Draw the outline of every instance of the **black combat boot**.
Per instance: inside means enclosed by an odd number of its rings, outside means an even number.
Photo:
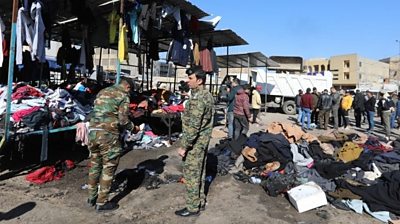
[[[182,209],[177,211],[175,211],[175,214],[182,217],[186,217],[197,216],[199,215],[199,211],[195,212],[191,212],[186,208]]]
[[[117,203],[113,202],[106,202],[105,204],[101,205],[96,205],[96,212],[106,212],[115,210],[119,208],[119,205]]]

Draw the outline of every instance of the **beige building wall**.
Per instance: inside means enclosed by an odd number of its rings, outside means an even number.
[[[358,87],[366,86],[372,89],[381,89],[383,84],[388,82],[389,78],[389,64],[365,58],[359,58],[359,80]]]
[[[317,73],[325,71],[329,71],[329,59],[323,58],[316,58],[312,59],[309,59],[304,61],[304,64],[303,69],[305,73],[310,74]]]
[[[348,55],[344,55],[332,56],[330,59],[330,70],[332,71],[333,75],[333,85],[340,88],[356,88],[358,84],[359,80],[359,73],[358,58],[357,54],[350,54]]]
[[[394,56],[396,57],[391,57],[380,60],[382,62],[389,64],[389,71],[390,81],[394,81],[399,82],[400,80],[400,56]]]

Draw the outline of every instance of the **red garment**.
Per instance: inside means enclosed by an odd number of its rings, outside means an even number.
[[[57,180],[61,179],[63,175],[64,175],[62,171],[56,171],[56,170],[55,166],[48,166],[40,168],[39,169],[32,172],[26,176],[26,180],[33,183],[37,184],[41,184],[55,180]]]
[[[9,52],[7,46],[7,42],[5,38],[3,38],[2,46],[3,44],[2,48],[3,46],[3,53],[2,51],[3,55],[3,56],[7,57]]]
[[[15,122],[19,122],[24,117],[30,114],[35,111],[39,110],[41,108],[36,106],[28,109],[26,109],[20,110],[16,112],[12,115],[12,117],[14,121]]]
[[[23,86],[18,88],[12,95],[12,100],[18,100],[27,97],[31,96],[38,97],[42,97],[43,95],[43,94],[34,88],[28,85],[27,86]]]
[[[250,119],[250,109],[249,97],[246,92],[242,89],[239,89],[235,98],[234,108],[233,111],[235,115],[245,115],[247,119]]]
[[[200,61],[203,71],[208,72],[212,72],[213,70],[212,64],[211,55],[210,51],[207,48],[201,51],[200,52]]]
[[[310,93],[306,93],[301,96],[301,106],[302,108],[306,108],[313,109],[313,97]]]
[[[166,106],[162,108],[165,112],[170,113],[183,112],[185,108],[184,108],[183,104],[178,104],[180,105],[174,105]]]

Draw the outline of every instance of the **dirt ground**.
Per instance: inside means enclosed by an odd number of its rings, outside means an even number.
[[[86,206],[87,191],[80,188],[86,182],[88,169],[88,160],[81,161],[75,169],[70,171],[60,180],[41,185],[31,185],[25,179],[24,172],[10,178],[5,178],[7,171],[0,174],[0,222],[5,223],[87,223],[200,223],[210,224],[215,223],[221,224],[230,223],[318,223],[380,223],[366,214],[362,215],[337,209],[329,205],[300,214],[295,209],[285,196],[269,197],[260,186],[237,181],[230,175],[215,178],[211,185],[208,195],[208,205],[206,209],[198,218],[181,218],[174,215],[174,211],[181,208],[184,203],[184,186],[180,183],[173,183],[162,185],[158,189],[148,190],[139,184],[142,177],[135,170],[138,164],[144,161],[153,162],[163,155],[169,156],[162,170],[161,177],[170,174],[181,174],[181,162],[175,151],[176,145],[171,147],[145,151],[135,150],[131,151],[122,157],[117,171],[125,170],[132,179],[131,188],[123,194],[117,195],[119,202],[120,208],[114,212],[97,214],[94,209]],[[262,123],[267,124],[273,121],[282,121],[293,122],[295,116],[290,116],[279,113],[263,113],[262,118]],[[251,125],[251,133],[265,129],[266,125]],[[210,148],[220,140],[213,137]],[[398,137],[399,132],[395,130],[394,136]],[[224,126],[217,126],[218,131]],[[381,131],[379,124],[376,130]],[[314,135],[320,131],[312,131]],[[368,127],[365,123],[363,127]]]

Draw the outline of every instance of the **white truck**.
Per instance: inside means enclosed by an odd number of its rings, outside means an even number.
[[[331,72],[327,71],[313,75],[299,74],[267,73],[263,69],[252,70],[252,73],[250,77],[246,74],[234,75],[241,80],[241,84],[249,83],[253,86],[260,85],[262,86],[261,97],[262,95],[262,101],[266,107],[281,108],[285,114],[296,114],[296,110],[295,97],[300,89],[304,91],[308,88],[316,87],[319,92],[332,87],[332,80],[333,76]]]

